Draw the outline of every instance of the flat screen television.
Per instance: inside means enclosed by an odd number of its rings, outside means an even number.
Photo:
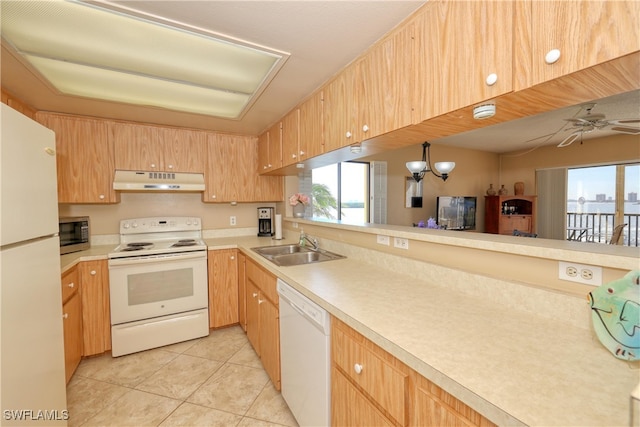
[[[442,229],[463,230],[475,230],[476,224],[476,206],[477,198],[469,196],[438,196],[437,201],[436,222]]]

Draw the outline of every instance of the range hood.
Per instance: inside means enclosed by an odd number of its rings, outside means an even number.
[[[114,190],[129,191],[148,191],[171,192],[201,192],[205,190],[204,178],[203,174],[193,173],[153,172],[138,171],[116,170],[113,185]]]

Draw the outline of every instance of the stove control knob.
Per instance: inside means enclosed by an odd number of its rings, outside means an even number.
[[[193,225],[196,226],[198,225],[198,219],[193,219]]]
[[[138,226],[137,222],[133,222],[132,225],[133,228],[137,228]]]
[[[187,219],[186,223],[188,227],[189,226],[191,225],[191,219]]]
[[[130,225],[128,222],[124,222],[126,223],[123,223],[122,228],[125,229],[129,229]]]

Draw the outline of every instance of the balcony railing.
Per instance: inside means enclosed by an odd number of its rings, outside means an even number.
[[[598,243],[607,243],[611,237],[614,227],[614,214],[610,213],[583,213],[567,212],[567,228],[585,228],[588,230],[580,240]],[[623,231],[621,239],[621,245],[638,247],[639,237],[640,214],[624,214],[622,222],[627,224]]]

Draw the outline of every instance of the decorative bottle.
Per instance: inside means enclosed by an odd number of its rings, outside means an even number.
[[[506,186],[502,185],[498,192],[498,193],[500,196],[504,196],[508,195],[508,190],[504,187]]]
[[[494,188],[493,189],[493,184],[490,184],[489,188],[486,190],[486,194],[489,196],[495,196],[496,194],[496,192]]]

